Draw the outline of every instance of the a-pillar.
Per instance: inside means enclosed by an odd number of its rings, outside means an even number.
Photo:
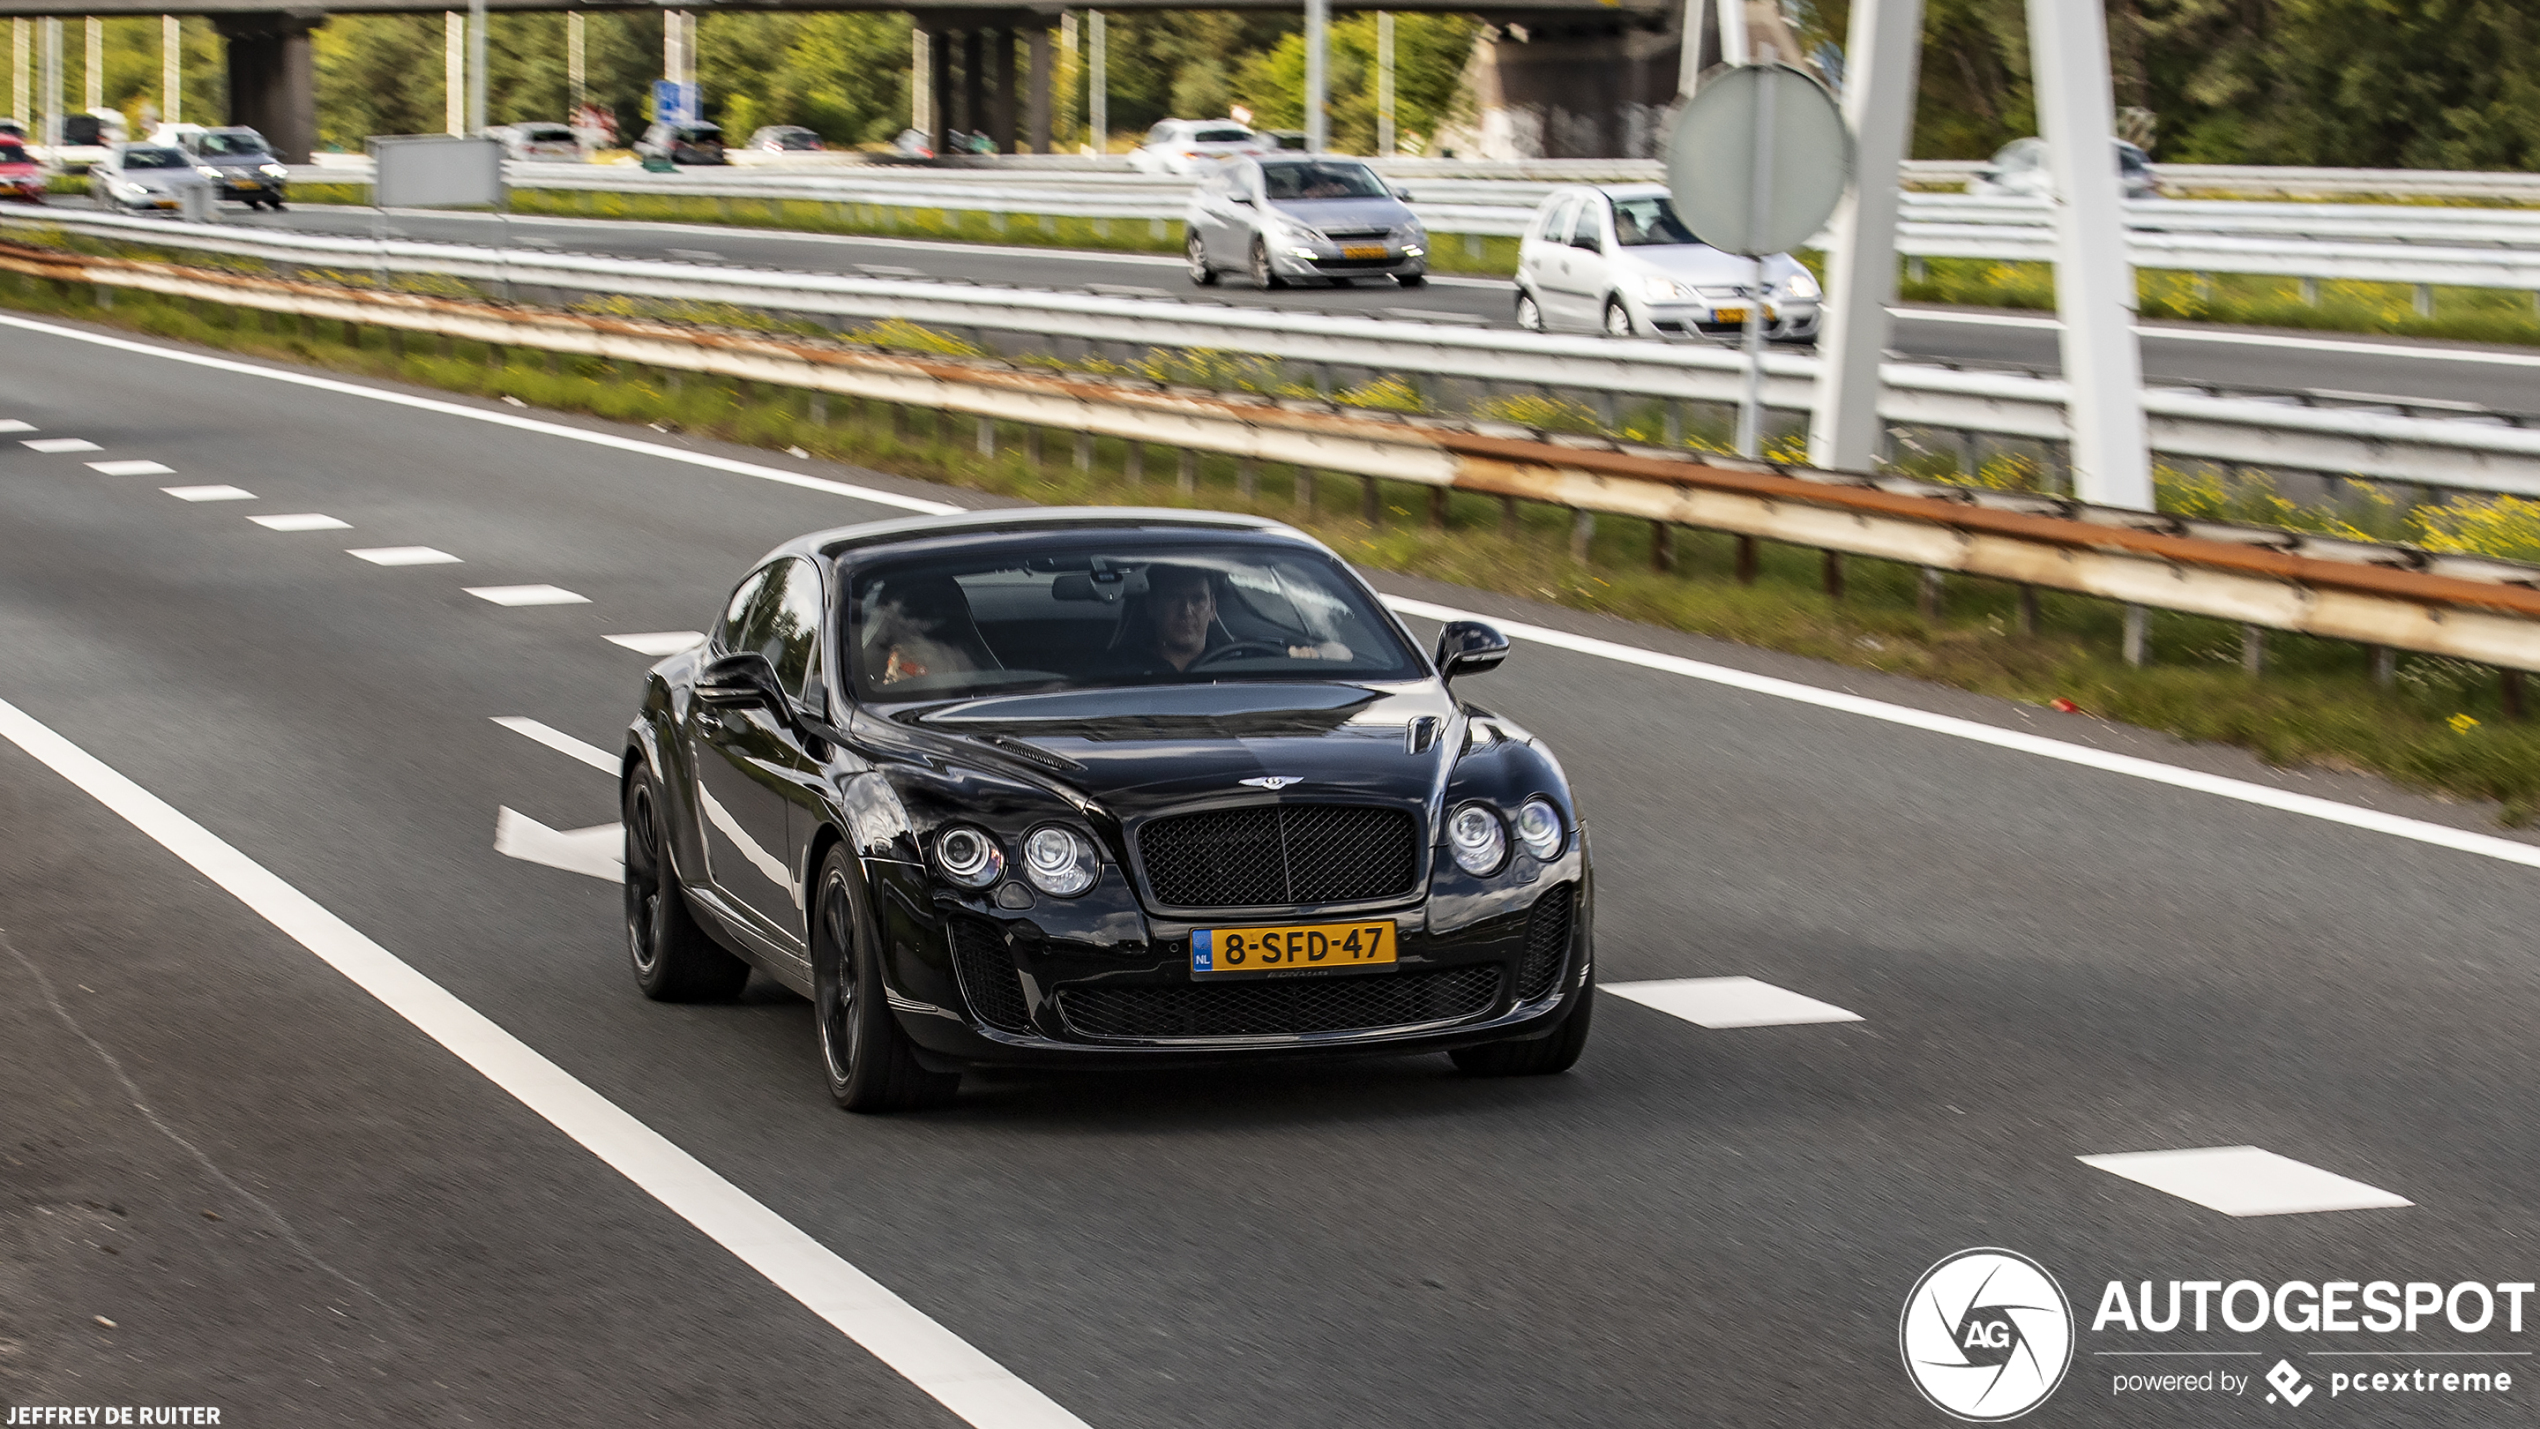
[[[228,79],[228,123],[256,128],[285,162],[308,164],[317,138],[311,32],[326,21],[325,14],[309,12],[268,12],[213,17],[226,44]]]

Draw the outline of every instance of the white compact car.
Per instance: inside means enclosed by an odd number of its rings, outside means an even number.
[[[2037,137],[2026,137],[2008,143],[1968,180],[1965,191],[1976,196],[2051,198],[2053,183],[2046,141]],[[2123,196],[2132,201],[2160,196],[2145,150],[2122,139],[2113,141]]]
[[[1206,172],[1231,159],[1274,152],[1275,142],[1232,119],[1204,120],[1166,119],[1152,127],[1144,144],[1128,155],[1132,168],[1142,173],[1184,175]]]
[[[1742,332],[1748,310],[1757,300],[1754,262],[1702,243],[1679,219],[1663,184],[1565,186],[1547,195],[1523,237],[1517,274],[1516,317],[1527,330],[1598,330],[1615,337],[1733,337]],[[1763,260],[1766,335],[1776,341],[1812,341],[1819,331],[1821,291],[1809,270],[1785,253]]]
[[[517,161],[582,162],[585,156],[580,138],[572,128],[564,124],[532,121],[492,127],[484,132],[500,142],[506,158]]]

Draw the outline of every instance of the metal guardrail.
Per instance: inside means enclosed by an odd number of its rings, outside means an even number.
[[[1533,333],[1180,300],[598,257],[549,251],[359,239],[100,214],[59,213],[45,216],[0,215],[0,232],[39,233],[44,229],[382,278],[398,274],[465,279],[510,291],[545,288],[562,304],[584,294],[744,308],[836,322],[897,320],[960,332],[1016,334],[1049,342],[1243,354],[1385,374],[1406,373],[1525,391],[1556,390],[1733,405],[1743,389],[1744,357],[1720,345]],[[2447,488],[2540,497],[2540,432],[2482,416],[2425,416],[2152,387],[2143,394],[2153,448],[2175,458],[2370,477]],[[1891,425],[2053,442],[2066,442],[2068,388],[2058,379],[1890,361],[1882,366],[1881,417]],[[1765,405],[1790,413],[1812,408],[1819,362],[1812,354],[1774,353],[1766,357]]]
[[[1303,402],[1194,391],[1138,380],[1058,374],[994,362],[879,353],[840,345],[200,269],[171,264],[76,255],[0,246],[0,272],[158,294],[352,324],[717,375],[978,418],[981,449],[992,450],[997,423],[1077,433],[1076,463],[1089,466],[1096,435],[1494,497],[1554,504],[1580,513],[1574,552],[1599,512],[1648,520],[1660,534],[1687,526],[2097,596],[2127,603],[2526,670],[2540,670],[2540,567],[2315,537],[2280,529],[2189,521],[2030,496],[1938,486],[1904,479],[1784,468],[1578,438],[1549,439],[1519,427],[1402,417]],[[1662,538],[1652,550],[1663,561],[1674,547]]]

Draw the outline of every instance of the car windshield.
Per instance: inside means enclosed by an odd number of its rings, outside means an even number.
[[[1305,548],[1251,544],[1108,544],[1090,540],[941,555],[885,566],[859,577],[852,588],[847,656],[861,700],[889,702],[959,698],[985,693],[1240,680],[1413,679],[1424,670],[1388,620],[1334,560]]]
[[[675,131],[675,137],[681,140],[691,142],[719,142],[722,138],[722,132],[719,127],[709,124],[683,127]]]
[[[245,157],[262,158],[269,157],[269,151],[262,141],[255,136],[207,133],[197,140],[199,152],[208,157]]]
[[[26,150],[16,143],[0,143],[0,164],[23,164],[31,162]]]
[[[817,135],[805,130],[794,130],[780,133],[774,137],[779,147],[788,150],[812,150],[820,147]]]
[[[1673,209],[1669,198],[1663,195],[1648,196],[1612,199],[1612,206],[1616,236],[1620,245],[1625,247],[1685,245],[1701,242],[1683,223]]]
[[[1367,166],[1353,163],[1312,162],[1263,164],[1264,191],[1271,200],[1310,200],[1387,197],[1391,192]]]
[[[529,126],[520,131],[523,138],[528,141],[539,142],[572,142],[574,138],[571,129],[561,126]]]
[[[123,155],[121,166],[128,170],[153,169],[184,169],[192,167],[192,161],[180,151],[164,148],[128,149]]]
[[[1209,143],[1239,143],[1251,140],[1253,136],[1250,131],[1239,128],[1214,128],[1199,131],[1192,136],[1194,142]]]

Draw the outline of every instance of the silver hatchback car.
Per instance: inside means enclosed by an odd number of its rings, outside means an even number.
[[[1748,310],[1756,301],[1754,260],[1705,245],[1678,217],[1663,184],[1622,184],[1557,188],[1542,202],[1521,243],[1516,299],[1516,320],[1528,330],[1588,330],[1619,337],[1730,337],[1742,331]],[[1783,341],[1813,341],[1819,330],[1821,291],[1811,272],[1786,253],[1764,259],[1762,300],[1767,337]]]
[[[125,143],[117,145],[89,170],[90,191],[102,209],[132,212],[181,209],[188,190],[213,189],[217,197],[217,171],[200,168],[195,158],[181,149],[166,145]]]
[[[1426,283],[1428,235],[1407,205],[1408,194],[1390,187],[1364,163],[1350,158],[1302,154],[1239,159],[1203,180],[1186,209],[1186,248],[1192,282],[1207,287],[1226,271],[1246,272],[1257,287],[1270,289],[1307,277],[1345,286],[1355,278],[1389,278],[1404,288]]]

